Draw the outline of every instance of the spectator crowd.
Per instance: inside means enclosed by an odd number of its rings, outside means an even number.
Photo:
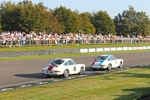
[[[150,38],[150,37],[146,36],[148,37],[137,36],[135,37],[129,36],[126,37],[122,36],[117,36],[109,34],[110,35],[94,34],[95,35],[90,34],[74,33],[62,34],[60,35],[56,33],[50,32],[49,34],[43,33],[45,32],[38,33],[32,32],[28,33],[15,31],[13,32],[11,32],[7,31],[9,32],[1,32],[0,37],[0,45],[3,46],[16,46],[33,45],[52,45],[75,44],[89,44],[96,43],[94,44],[107,43],[128,43],[149,42]]]

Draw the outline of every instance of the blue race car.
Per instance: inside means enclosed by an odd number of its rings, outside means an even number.
[[[90,63],[90,67],[94,70],[99,69],[107,69],[109,71],[113,68],[118,68],[116,67],[121,68],[122,68],[124,62],[123,59],[117,59],[114,55],[110,54],[104,54],[106,55],[101,55],[96,57],[93,62]]]

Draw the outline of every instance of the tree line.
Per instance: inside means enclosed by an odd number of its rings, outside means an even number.
[[[125,10],[117,15],[116,15],[113,20],[106,11],[98,10],[100,11],[94,12],[94,11],[90,13],[88,12],[80,13],[77,10],[73,11],[63,6],[57,7],[55,9],[51,9],[44,6],[43,2],[41,2],[37,4],[33,4],[32,1],[25,0],[23,1],[17,3],[17,4],[10,1],[8,2],[1,2],[0,7],[0,32],[5,31],[19,31],[28,33],[32,31],[37,32],[35,33],[42,32],[49,33],[51,32],[61,34],[65,34],[70,32],[73,33],[95,34],[109,35],[107,34],[109,34],[121,36],[127,36],[133,34],[137,36],[138,35],[142,35],[147,36],[145,35],[150,35],[150,21],[149,16],[146,15],[146,12],[138,12],[133,8],[135,7],[129,6],[129,10]]]

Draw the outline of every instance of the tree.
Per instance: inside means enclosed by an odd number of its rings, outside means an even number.
[[[49,31],[48,28],[49,28],[50,18],[48,9],[44,6],[42,2],[37,4],[33,4],[31,1],[25,0],[21,2],[20,2],[16,5],[15,3],[7,2],[3,2],[0,7],[1,8],[0,11],[1,18],[2,28],[4,31],[21,31],[28,32],[32,31],[39,32]]]
[[[122,14],[119,13],[118,16],[115,16],[114,21],[116,29],[117,35],[121,35],[126,36],[129,34],[131,35],[133,32],[137,34],[135,35],[143,35],[141,34],[145,35],[149,33],[150,31],[150,22],[148,16],[147,17],[145,12],[136,12],[132,6],[129,6],[129,10],[126,10],[122,12]]]
[[[4,31],[2,29],[2,25],[0,23],[0,32]]]
[[[89,17],[88,13],[80,13],[79,15],[78,22],[79,24],[79,28],[77,28],[81,31],[83,32],[81,33],[90,34],[88,33],[92,34],[95,34],[95,28],[91,22]]]
[[[48,21],[46,29],[47,32],[51,32],[60,34],[64,32],[64,28],[60,23],[58,20],[58,16],[56,15],[55,17],[52,10],[51,10],[47,13],[48,19],[47,23]]]
[[[3,2],[2,4],[1,2],[0,9],[1,20],[2,30],[5,31],[14,31],[14,29],[18,30],[18,27],[15,27],[19,24],[17,22],[20,20],[18,19],[19,17],[18,18],[19,12],[16,8],[15,10],[15,4],[11,2],[6,2],[8,3]]]
[[[97,13],[93,12],[93,14],[91,18],[92,23],[96,29],[96,33],[99,34],[106,35],[111,34],[115,35],[115,26],[112,19],[111,18],[107,13],[106,11],[98,11]]]
[[[54,11],[54,16],[57,16],[60,23],[64,28],[64,33],[75,32],[77,32],[78,28],[78,22],[76,14],[71,11],[70,9],[66,9],[66,7],[60,6],[59,8],[55,8]]]
[[[39,32],[44,32],[47,26],[48,20],[47,12],[47,8],[42,4],[44,3],[39,3],[36,5],[35,3],[35,5],[30,1],[22,1],[24,2],[20,2],[19,1],[18,6],[21,5],[22,5],[22,9],[20,9],[21,16],[20,14],[19,19],[18,25],[19,23],[19,28],[23,31],[28,32],[32,31]]]
[[[1,20],[1,16],[0,19],[0,32],[4,31],[2,29]]]
[[[147,36],[145,35],[150,35],[150,22],[149,18],[146,14],[145,12],[137,12],[138,19],[137,20],[137,25],[138,27],[136,29],[137,35],[142,35]]]

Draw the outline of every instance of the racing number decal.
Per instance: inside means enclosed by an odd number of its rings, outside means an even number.
[[[76,66],[74,66],[74,71],[76,71]]]
[[[117,61],[115,61],[115,65],[117,68],[118,64],[117,66]]]

